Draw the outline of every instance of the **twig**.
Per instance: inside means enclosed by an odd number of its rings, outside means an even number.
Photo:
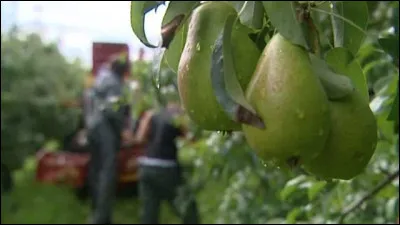
[[[399,176],[399,170],[397,170],[397,171],[391,174],[384,180],[372,190],[361,199],[357,202],[351,206],[344,210],[339,220],[339,224],[341,224],[347,215],[348,215],[352,212],[360,207],[363,203],[371,198],[377,194],[381,190],[388,185],[395,179]]]

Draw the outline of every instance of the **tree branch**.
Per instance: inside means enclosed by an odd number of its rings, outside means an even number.
[[[399,176],[399,170],[395,171],[397,172],[392,173],[385,179],[372,190],[368,193],[362,198],[357,202],[343,211],[342,215],[340,216],[339,223],[340,224],[344,221],[345,217],[355,210],[359,208],[363,203],[371,198],[377,194],[381,190],[388,185]]]

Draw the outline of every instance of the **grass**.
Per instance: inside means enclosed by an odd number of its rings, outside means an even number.
[[[38,183],[34,179],[34,171],[33,166],[29,166],[15,175],[15,187],[12,192],[1,198],[1,215],[2,223],[11,224],[81,224],[86,222],[90,209],[88,201],[81,201],[76,198],[73,191],[68,187]],[[202,223],[213,223],[217,212],[218,203],[223,189],[220,185],[213,185],[209,181],[210,185],[206,186],[204,190],[197,194],[197,197]],[[118,224],[130,224],[139,223],[139,211],[140,207],[137,196],[128,198],[118,199],[114,208],[114,222]],[[168,205],[164,203],[161,208],[160,223],[169,224],[181,223],[180,219],[175,216]]]

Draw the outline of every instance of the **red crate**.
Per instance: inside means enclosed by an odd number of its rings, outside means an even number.
[[[128,54],[128,59],[129,57],[129,47],[127,44],[117,43],[94,42],[92,45],[92,72],[93,76],[96,76],[99,69],[102,65],[104,63],[109,60],[110,57],[115,54],[125,52]]]
[[[49,152],[45,150],[40,150],[37,154],[37,160],[38,162],[36,174],[36,180],[40,182],[56,184],[66,184],[78,188],[82,187],[86,184],[90,157],[90,153],[76,153],[63,151]],[[143,154],[143,150],[142,146],[134,146],[130,148],[120,149],[118,157],[118,169],[119,185],[135,182],[138,180],[137,167],[138,169],[137,158]]]

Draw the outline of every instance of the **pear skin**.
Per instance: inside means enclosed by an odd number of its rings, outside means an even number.
[[[269,41],[260,58],[254,74],[246,92],[246,98],[263,120],[266,126],[264,130],[259,129],[252,126],[242,125],[245,136],[249,144],[257,153],[260,158],[266,161],[272,161],[289,163],[290,162],[302,163],[316,157],[324,148],[330,129],[330,123],[328,99],[317,77],[314,73],[308,54],[303,48],[290,42],[278,33]]]
[[[212,88],[211,77],[211,58],[215,41],[224,27],[226,19],[232,14],[237,14],[236,10],[227,2],[218,2],[217,1],[203,3],[194,10],[190,18],[186,42],[179,62],[178,71],[178,86],[180,98],[183,105],[191,120],[204,130],[219,131],[226,131],[241,130],[241,125],[230,119],[219,104]],[[244,91],[246,88],[256,67],[257,62],[261,52],[248,36],[250,30],[242,24],[237,23],[234,28],[232,34],[232,45],[233,59],[238,80]]]
[[[323,179],[336,179],[349,180],[362,173],[368,164],[374,153],[377,143],[377,123],[368,103],[358,91],[352,94],[341,101],[334,101],[330,102],[331,120],[331,130],[324,150],[313,160],[303,165],[307,171]]]

